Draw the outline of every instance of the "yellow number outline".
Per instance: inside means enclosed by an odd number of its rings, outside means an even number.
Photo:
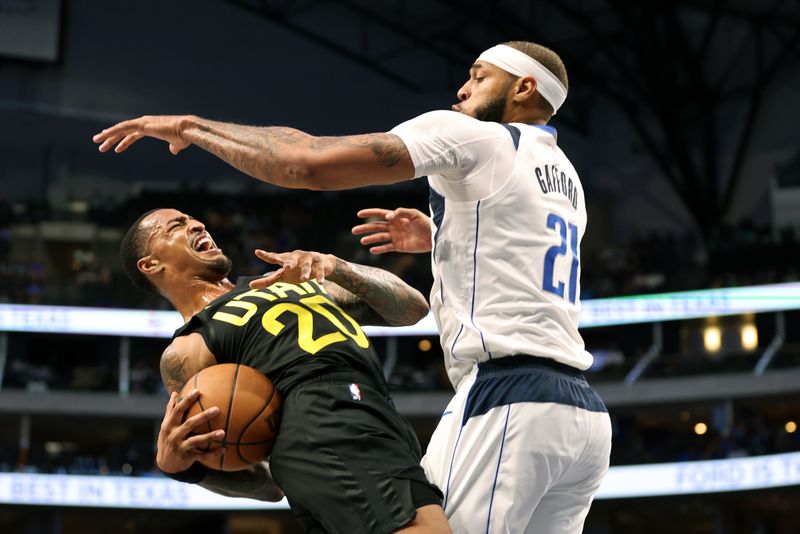
[[[298,346],[303,350],[313,355],[329,345],[351,339],[361,348],[369,348],[369,341],[358,323],[336,304],[321,295],[317,294],[299,299],[302,306],[296,303],[288,302],[277,303],[265,311],[261,319],[262,327],[273,336],[277,336],[286,325],[277,319],[286,312],[296,314],[298,322]],[[217,310],[212,319],[223,321],[238,327],[244,326],[255,314],[258,308],[255,303],[241,300],[233,300],[223,305],[243,309],[247,312],[241,316]],[[323,317],[339,331],[328,333],[317,338],[313,337],[315,315]],[[352,327],[352,333],[348,328],[328,307],[332,308],[340,314]]]

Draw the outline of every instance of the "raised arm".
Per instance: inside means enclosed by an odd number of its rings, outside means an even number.
[[[315,137],[295,129],[283,127],[256,127],[213,121],[194,116],[144,116],[116,124],[92,137],[102,153],[116,146],[115,152],[121,152],[143,137],[154,137],[168,142],[173,155],[193,144],[215,155],[239,170],[257,179],[286,188],[301,188],[319,190],[339,190],[369,185],[390,184],[414,177],[414,166],[406,146],[397,135],[382,133],[336,137]]]
[[[160,365],[162,378],[170,394],[170,399],[159,431],[156,462],[160,470],[172,478],[196,483],[213,492],[230,497],[244,497],[267,501],[280,501],[283,497],[283,492],[272,479],[267,462],[263,462],[246,470],[234,472],[224,472],[206,468],[200,464],[199,460],[211,460],[224,452],[224,448],[206,452],[196,448],[198,444],[207,443],[209,439],[219,440],[224,438],[224,431],[203,432],[207,427],[207,421],[218,413],[218,407],[208,407],[203,412],[183,421],[184,413],[198,398],[197,390],[191,391],[182,398],[178,398],[178,393],[189,378],[204,368],[218,363],[199,334],[191,334],[177,339],[163,353]]]
[[[275,253],[257,250],[256,255],[264,261],[281,267],[277,270],[249,284],[254,288],[264,288],[278,281],[296,283],[315,279],[325,284],[325,288],[336,303],[349,315],[362,325],[402,326],[414,324],[427,315],[429,308],[427,301],[420,292],[395,275],[385,270],[349,262],[332,255],[298,250],[287,253]]]

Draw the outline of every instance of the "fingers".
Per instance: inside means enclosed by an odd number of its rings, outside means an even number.
[[[314,254],[311,263],[311,268],[309,273],[309,277],[305,280],[314,279],[321,283],[325,282],[325,274],[322,260],[321,256]]]
[[[93,136],[93,141],[98,144],[102,143],[101,147],[101,151],[104,151],[108,149],[103,150],[102,147],[111,138],[121,139],[130,134],[141,131],[141,119],[133,119],[118,123],[104,130]],[[110,144],[115,144],[115,141]]]
[[[258,258],[265,262],[277,265],[281,265],[283,266],[289,263],[291,263],[290,258],[288,262],[285,254],[281,254],[270,252],[265,251],[260,249],[256,249],[255,254]]]
[[[120,134],[118,135],[112,135],[106,138],[98,148],[99,152],[106,152],[110,149],[125,137],[124,135]]]
[[[256,280],[250,281],[249,286],[253,289],[261,289],[281,280],[292,283],[303,282],[313,279],[323,282],[325,278],[325,267],[323,255],[313,252],[298,250],[288,253],[274,253],[257,249],[255,252],[256,256],[266,262],[283,266],[276,271]]]
[[[263,289],[282,279],[289,270],[295,268],[297,261],[286,254],[280,254],[266,251],[259,249],[255,249],[255,255],[260,259],[268,263],[281,266],[279,269],[249,283],[250,289]]]
[[[386,230],[388,226],[388,222],[378,221],[374,221],[362,224],[353,227],[351,231],[353,235],[359,235],[367,233],[378,232]]]
[[[191,433],[200,428],[208,428],[207,423],[219,414],[219,407],[213,406],[187,419],[180,427],[179,435],[183,436],[187,436]]]
[[[172,409],[167,411],[167,417],[176,418],[179,422],[182,418],[184,413],[197,399],[199,395],[199,390],[195,389],[192,389],[181,398],[178,395],[174,393],[175,397],[175,401],[172,405]],[[171,401],[172,403],[172,396]]]
[[[263,289],[273,284],[278,281],[280,281],[283,275],[287,270],[284,266],[276,271],[273,272],[268,275],[258,279],[254,280],[249,283],[249,287],[252,289]]]
[[[397,249],[393,243],[387,243],[382,245],[369,248],[370,253],[375,255],[382,254],[395,251]]]
[[[126,135],[117,145],[115,149],[114,148],[115,153],[120,153],[126,150],[130,146],[137,141],[143,137],[143,134],[136,132]]]
[[[381,232],[365,236],[360,239],[360,243],[363,245],[370,245],[378,243],[388,242],[392,241],[390,234],[387,232]]]
[[[384,219],[387,215],[393,211],[381,208],[368,208],[357,211],[357,217],[362,218],[379,218]]]
[[[394,210],[391,214],[387,215],[387,220],[394,219],[392,218],[399,217],[414,218],[418,216],[426,216],[422,212],[416,209],[408,208],[402,208],[402,207]]]
[[[303,258],[300,264],[300,280],[305,281],[309,280],[312,271],[314,267],[314,259],[308,256]]]
[[[169,400],[166,406],[165,415],[166,416],[170,414],[173,411],[178,398],[178,393],[174,391],[172,392],[171,392]]]
[[[192,436],[184,440],[182,446],[186,449],[201,449],[208,445],[208,443],[216,441],[218,442],[223,440],[225,436],[225,431],[220,429],[203,434]]]

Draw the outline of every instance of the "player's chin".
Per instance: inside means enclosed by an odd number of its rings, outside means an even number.
[[[232,269],[233,265],[232,260],[219,251],[214,253],[208,253],[202,258],[203,262],[212,273],[219,276],[224,277],[228,275]]]

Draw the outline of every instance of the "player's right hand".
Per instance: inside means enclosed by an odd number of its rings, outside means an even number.
[[[371,254],[381,254],[394,251],[395,252],[424,253],[432,251],[431,230],[431,219],[419,210],[406,208],[399,208],[392,210],[377,208],[362,209],[357,213],[358,217],[364,219],[375,219],[353,227],[351,232],[355,235],[364,235],[360,241],[362,245],[377,245],[370,248]]]
[[[293,283],[300,283],[315,279],[321,283],[325,282],[325,277],[332,272],[336,264],[336,258],[332,255],[316,252],[299,250],[283,253],[275,253],[256,249],[255,254],[258,258],[268,263],[280,266],[279,269],[250,282],[249,287],[253,289],[263,289],[279,281]]]
[[[116,154],[124,151],[141,138],[150,137],[162,140],[168,143],[170,151],[174,156],[191,144],[182,137],[183,130],[193,118],[189,116],[143,116],[138,118],[120,122],[106,129],[93,136],[93,141],[97,144],[100,152],[106,152],[113,147]]]
[[[199,449],[211,440],[219,441],[224,438],[225,432],[220,430],[199,434],[194,433],[208,428],[208,421],[217,415],[220,410],[216,407],[211,407],[194,416],[182,421],[186,410],[198,399],[199,391],[194,389],[180,400],[176,391],[171,394],[161,426],[158,437],[156,462],[159,469],[167,473],[175,473],[187,470],[196,460],[211,463],[218,459],[225,451],[225,446],[209,451]]]

